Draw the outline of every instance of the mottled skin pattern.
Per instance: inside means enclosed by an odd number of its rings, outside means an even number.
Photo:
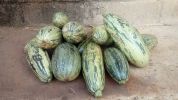
[[[41,48],[48,49],[54,48],[59,44],[62,42],[62,34],[61,29],[60,29],[56,27],[51,25],[52,26],[46,26],[40,29],[40,30],[36,36],[37,40],[37,42]]]
[[[141,34],[145,44],[148,48],[150,50],[152,50],[155,46],[156,48],[157,43],[158,45],[158,40],[156,36],[148,34]]]
[[[78,45],[79,52],[82,53],[84,49],[91,40],[92,42],[92,38],[91,37],[87,39]]]
[[[129,77],[129,66],[128,62],[126,58],[121,51],[116,48],[112,47],[105,49],[104,52],[104,58],[106,66],[106,69],[109,74],[116,82],[120,84],[124,84],[128,81]]]
[[[102,26],[97,26],[93,29],[92,40],[96,43],[102,45],[106,44],[109,39],[109,35],[106,30],[104,26],[105,25],[100,25]]]
[[[108,14],[104,15],[104,22],[106,29],[110,34],[112,38],[115,43],[121,50],[126,56],[129,61],[137,67],[144,67],[148,65],[149,61],[149,51],[147,47],[146,47],[140,34],[137,29],[132,26],[128,24],[128,22],[119,17],[112,14]]]
[[[62,28],[69,20],[68,16],[61,12],[58,12],[54,14],[52,20],[53,25],[59,28]]]
[[[89,43],[88,43],[86,47],[85,47],[83,52],[82,55],[82,64],[83,74],[86,84],[87,87],[90,93],[96,97],[98,97],[102,96],[102,90],[104,89],[105,83],[105,74],[104,70],[103,59],[102,52],[100,46],[95,43],[91,42]]]
[[[25,47],[25,51],[27,60],[31,68],[37,77],[43,82],[50,82],[52,79],[52,75],[50,61],[49,57],[46,51],[43,50],[35,45],[34,41],[33,40],[29,42]]]
[[[86,35],[84,31],[84,30],[83,26],[76,22],[70,21],[72,22],[69,22],[65,25],[64,26],[62,30],[63,36],[66,41],[70,43],[79,43],[84,40],[84,39]]]
[[[68,43],[63,43],[57,47],[52,57],[52,70],[55,77],[56,78],[61,81],[71,81],[77,78],[80,72],[81,68],[81,58],[78,50],[75,46],[75,45]]]

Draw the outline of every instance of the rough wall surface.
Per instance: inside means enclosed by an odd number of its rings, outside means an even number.
[[[47,24],[51,23],[51,18],[53,14],[54,13],[58,11],[62,11],[66,13],[71,19],[72,20],[76,20],[84,24],[101,24],[102,22],[102,13],[112,12],[123,17],[132,23],[138,25],[174,25],[178,23],[178,0],[1,0],[0,3],[0,25],[13,25],[17,26],[28,25],[32,25]]]

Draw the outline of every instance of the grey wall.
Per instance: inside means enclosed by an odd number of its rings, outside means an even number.
[[[50,24],[53,13],[57,12],[58,11],[62,11],[66,13],[70,18],[72,20],[78,21],[82,23],[87,25],[90,24],[94,25],[98,24],[102,24],[102,13],[106,13],[109,12],[114,13],[123,17],[132,23],[138,25],[173,25],[178,24],[178,0],[55,0],[2,0],[0,2],[0,25],[20,26],[27,25],[31,25]]]

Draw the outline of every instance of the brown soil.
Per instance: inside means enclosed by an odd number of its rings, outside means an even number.
[[[28,27],[19,28],[1,27],[0,30],[0,99],[5,100],[50,100],[48,99],[55,100],[93,100],[94,98],[88,92],[83,79],[82,75],[74,81],[70,82],[61,82],[54,79],[51,83],[45,84],[40,82],[35,76],[28,65],[23,50],[24,47],[27,42],[34,37],[38,30],[38,28]],[[114,81],[111,78],[107,73],[106,76],[106,84],[104,89],[103,94],[102,100],[126,100],[130,99],[132,100],[153,99],[158,100],[173,99],[177,99],[178,97],[175,93],[178,93],[178,47],[178,26],[143,26],[138,29],[144,33],[148,33],[156,35],[159,43],[156,48],[153,49],[151,55],[150,64],[145,68],[136,68],[131,66],[131,73],[129,81],[124,85],[119,85]]]

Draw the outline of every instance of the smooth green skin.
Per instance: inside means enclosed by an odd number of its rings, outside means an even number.
[[[59,28],[62,28],[65,24],[69,22],[69,20],[68,16],[61,12],[58,12],[54,14],[52,20],[53,25]]]
[[[54,53],[52,57],[52,70],[55,78],[61,81],[71,81],[75,79],[79,76],[81,68],[81,58],[78,50],[75,46],[75,45],[68,43],[63,43],[61,44],[56,48]]]
[[[62,33],[64,38],[67,42],[76,44],[81,42],[85,39],[86,35],[84,31],[84,27],[78,23],[73,21],[69,22],[65,25],[64,26],[62,30]]]
[[[105,76],[103,60],[102,52],[100,46],[95,43],[91,42],[89,43],[88,43],[86,47],[85,46],[84,50],[82,54],[82,66],[83,76],[85,80],[85,82],[90,93],[96,97],[101,97],[102,95],[102,90],[104,89],[105,83]]]
[[[34,39],[32,39],[25,47],[26,58],[32,70],[35,74],[40,80],[41,82],[45,82],[46,83],[51,81],[52,80],[52,76],[51,67],[50,60],[48,55],[47,52],[42,49],[38,47],[37,46],[34,41],[36,40]]]
[[[104,58],[106,66],[107,67],[105,67],[110,76],[119,84],[124,84],[128,81],[129,77],[129,66],[128,62],[126,58],[121,51],[116,48],[112,47],[108,48],[107,47],[104,51]]]
[[[112,38],[115,43],[126,56],[129,61],[137,67],[144,67],[148,65],[149,61],[149,51],[147,47],[146,47],[140,34],[136,28],[128,24],[128,22],[119,17],[112,14],[107,14],[102,16],[104,16],[104,24],[106,28],[106,29],[110,34]]]
[[[156,47],[157,43],[158,45],[158,40],[156,36],[149,34],[141,34],[145,44],[148,48],[150,51],[155,47]]]
[[[48,26],[46,26],[40,29],[40,30],[36,36],[37,40],[38,41],[36,41],[39,46],[44,49],[50,49],[54,48],[59,44],[62,42],[62,33],[60,29],[52,25]]]

